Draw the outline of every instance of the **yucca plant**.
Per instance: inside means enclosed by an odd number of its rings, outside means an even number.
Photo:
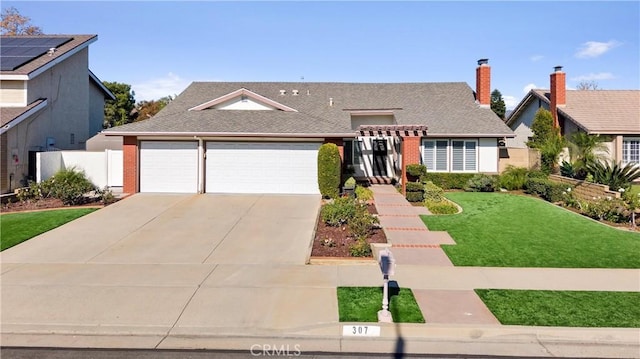
[[[610,162],[602,161],[595,161],[587,165],[587,170],[593,177],[594,182],[601,184],[608,185],[610,190],[617,191],[621,188],[628,189],[632,181],[640,178],[640,167],[632,163],[628,163],[624,166],[620,163],[615,163],[611,164]]]

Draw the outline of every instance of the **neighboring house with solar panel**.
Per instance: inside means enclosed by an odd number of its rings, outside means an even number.
[[[514,134],[490,108],[490,68],[486,60],[481,60],[476,70],[477,77],[476,92],[467,83],[365,83],[195,82],[154,117],[150,119],[107,129],[105,135],[123,137],[124,174],[123,189],[124,193],[145,192],[230,193],[285,193],[318,194],[317,157],[319,148],[324,142],[337,144],[345,165],[353,168],[355,177],[374,183],[398,181],[406,184],[406,165],[423,163],[431,172],[499,173],[499,146]]]
[[[531,139],[533,135],[531,127],[535,114],[539,108],[545,108],[551,112],[563,135],[567,137],[578,130],[591,134],[598,134],[604,136],[609,140],[604,143],[608,149],[608,159],[614,162],[624,164],[631,163],[640,164],[640,90],[566,90],[566,74],[562,71],[562,67],[556,67],[554,72],[550,76],[550,90],[540,89],[532,89],[517,106],[505,122],[515,131],[516,137],[507,140],[507,148],[526,148],[526,142]]]
[[[0,41],[0,115],[1,119],[0,134],[0,174],[1,192],[5,193],[20,185],[20,181],[25,178],[35,179],[36,152],[58,150],[84,150],[86,140],[101,131],[104,120],[104,105],[106,99],[116,99],[113,95],[89,69],[89,45],[97,40],[97,35],[39,35],[35,36],[1,36]]]

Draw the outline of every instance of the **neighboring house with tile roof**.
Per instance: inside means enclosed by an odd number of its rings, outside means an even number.
[[[406,179],[405,166],[412,163],[424,163],[431,172],[497,173],[499,158],[498,144],[514,134],[489,108],[490,69],[485,60],[477,69],[479,79],[477,93],[465,83],[365,83],[195,82],[153,118],[108,129],[102,132],[107,136],[122,136],[124,155],[124,192],[301,193],[319,193],[317,182],[317,153],[321,144],[331,142],[338,146],[345,165],[354,169],[354,176],[374,182]]]
[[[617,163],[640,163],[640,90],[566,90],[565,80],[566,76],[561,67],[556,67],[555,71],[550,75],[550,90],[537,89],[531,90],[516,107],[506,122],[515,133],[515,137],[507,140],[507,148],[526,148],[526,143],[533,135],[531,127],[535,114],[539,108],[545,108],[551,112],[563,135],[567,137],[578,131],[605,136],[609,140],[605,142],[608,149],[608,159]]]
[[[56,150],[85,150],[85,141],[102,130],[104,119],[104,105],[106,99],[116,99],[113,95],[89,69],[89,45],[97,40],[97,35],[38,35],[34,36],[2,36],[0,54],[0,181],[2,194],[19,186],[23,178],[35,179],[37,152]]]

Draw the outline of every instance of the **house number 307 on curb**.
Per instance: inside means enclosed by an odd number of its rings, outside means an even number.
[[[365,336],[376,337],[380,336],[380,326],[358,325],[343,325],[343,336]]]

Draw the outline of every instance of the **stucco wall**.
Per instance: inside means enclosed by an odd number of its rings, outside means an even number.
[[[478,144],[478,171],[484,173],[497,173],[499,168],[498,167],[499,162],[498,155],[497,138],[480,138]]]
[[[514,138],[507,138],[506,143],[507,147],[512,148],[527,148],[526,143],[533,134],[531,130],[531,126],[534,117],[539,108],[542,107],[548,110],[550,109],[547,104],[537,99],[534,99],[524,108],[514,123],[510,126],[516,135]]]
[[[103,126],[105,117],[104,114],[105,96],[101,89],[92,81],[89,81],[89,123],[88,136],[85,141],[94,136],[103,130]]]
[[[88,63],[88,49],[84,49],[42,73],[28,82],[28,94],[27,102],[31,103],[37,99],[44,98],[48,99],[48,105],[42,110],[21,122],[7,132],[7,149],[8,155],[17,154],[19,160],[18,164],[12,164],[9,171],[14,173],[14,182],[18,182],[28,174],[28,151],[43,151],[55,149],[73,150],[84,149],[85,142],[89,137],[89,86]],[[54,145],[48,148],[47,143],[47,138],[53,138]],[[71,133],[75,134],[74,143],[71,143]],[[5,171],[2,176],[9,176]]]
[[[499,163],[499,173],[503,172],[508,166],[520,167],[524,167],[530,169],[535,167],[540,166],[540,155],[538,151],[533,149],[527,148],[507,148],[506,150],[508,157],[500,158]]]

